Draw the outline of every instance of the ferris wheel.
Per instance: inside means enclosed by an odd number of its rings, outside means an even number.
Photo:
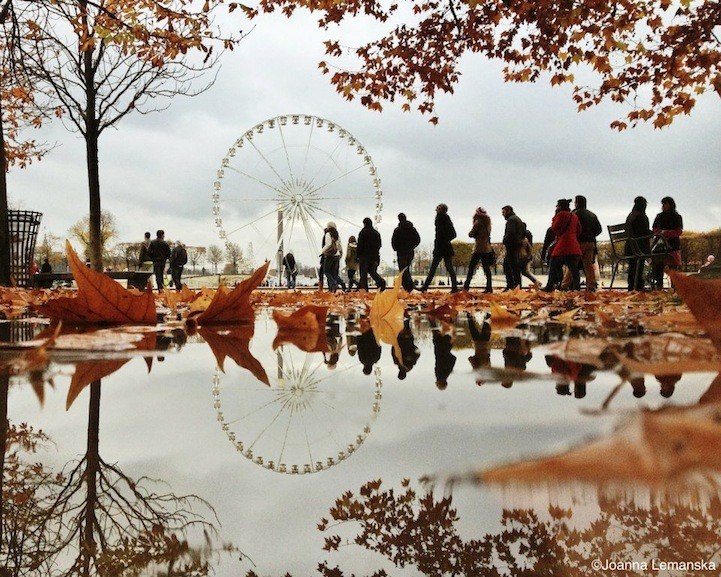
[[[351,456],[365,441],[380,410],[382,384],[380,367],[376,366],[372,378],[362,374],[358,362],[347,358],[340,361],[334,370],[329,370],[321,353],[305,353],[294,347],[282,346],[277,351],[277,377],[270,380],[271,387],[240,374],[237,378],[218,369],[214,372],[212,392],[218,421],[223,431],[238,452],[250,461],[272,472],[294,475],[316,473],[337,465]]]
[[[344,241],[351,235],[357,235],[364,217],[369,217],[379,224],[383,205],[380,179],[372,159],[365,147],[347,130],[327,119],[305,114],[291,114],[271,118],[255,125],[240,136],[230,147],[217,173],[212,197],[215,226],[226,245],[236,242],[243,250],[252,245],[253,256],[261,261],[281,256],[283,252],[292,251],[298,264],[316,266],[322,240],[322,232],[328,221],[334,221]]]

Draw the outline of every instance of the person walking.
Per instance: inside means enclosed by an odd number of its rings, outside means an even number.
[[[164,239],[165,234],[163,229],[159,229],[156,234],[156,238],[149,243],[147,256],[153,263],[153,271],[156,279],[157,291],[162,291],[164,287],[164,281],[165,265],[171,254],[171,250],[169,245]]]
[[[502,208],[502,214],[506,222],[503,240],[503,244],[506,252],[503,263],[504,272],[506,277],[506,289],[511,290],[521,285],[521,274],[520,253],[523,241],[525,229],[525,225],[521,219],[516,215],[513,209],[509,204]]]
[[[683,232],[683,219],[676,209],[676,203],[672,197],[667,196],[662,199],[662,211],[657,214],[653,222],[653,234],[664,238],[667,245],[667,251],[664,256],[655,257],[652,259],[653,263],[653,274],[655,287],[659,289],[663,289],[663,277],[665,268],[677,269],[681,263],[680,238]]]
[[[573,212],[578,217],[581,227],[581,232],[578,238],[579,244],[582,252],[581,259],[583,269],[586,280],[586,290],[590,292],[596,292],[598,281],[596,277],[594,262],[595,264],[597,249],[597,243],[596,238],[602,233],[602,227],[595,213],[587,209],[587,200],[585,196],[577,195],[574,200],[574,208]],[[565,270],[562,286],[570,286],[572,281],[570,270]]]
[[[486,280],[486,285],[484,293],[492,293],[492,276],[491,272],[492,258],[492,247],[490,241],[491,227],[492,225],[490,217],[483,207],[478,207],[473,216],[473,224],[468,236],[475,240],[474,248],[469,265],[466,279],[463,286],[463,291],[468,291],[477,266],[480,261]]]
[[[448,213],[448,206],[442,202],[436,207],[435,228],[435,235],[431,266],[428,274],[421,288],[421,292],[426,292],[435,275],[436,269],[442,260],[451,279],[451,292],[458,292],[458,284],[456,275],[452,260],[454,254],[454,250],[451,241],[457,237],[455,229]]]
[[[420,243],[420,236],[412,222],[408,220],[404,213],[398,213],[398,219],[399,223],[393,232],[391,241],[392,247],[397,256],[397,263],[399,271],[403,271],[402,281],[402,285],[405,291],[409,293],[414,289],[414,285],[411,274],[411,267],[414,256],[414,250]]]
[[[171,278],[176,291],[181,291],[182,287],[181,279],[184,267],[188,259],[187,251],[184,244],[178,240],[171,251],[169,264],[171,273]]]
[[[630,240],[626,242],[624,253],[626,256],[635,255],[633,244],[637,247],[641,254],[650,254],[650,243],[651,231],[649,227],[649,220],[646,214],[647,201],[643,196],[639,196],[634,199],[634,205],[626,220],[626,232]],[[644,285],[643,272],[645,257],[635,257],[628,260],[628,291],[643,290]]]
[[[357,241],[355,236],[351,235],[349,237],[346,249],[345,263],[348,280],[347,290],[351,292],[354,284],[357,289],[359,284],[355,277],[357,270],[358,272],[357,247]]]
[[[540,283],[534,275],[530,272],[529,268],[533,259],[533,236],[530,230],[526,228],[524,234],[521,249],[519,253],[519,260],[521,268],[521,275],[529,279],[535,288],[540,288]]]
[[[368,291],[368,275],[374,280],[380,291],[386,290],[386,281],[377,273],[377,269],[380,263],[380,249],[382,245],[380,233],[373,227],[371,219],[367,217],[363,221],[363,227],[359,233],[357,244],[357,257],[359,265],[359,289]]]
[[[561,199],[557,201],[556,212],[552,220],[551,227],[556,236],[555,243],[549,248],[550,258],[549,274],[547,283],[543,290],[548,293],[554,290],[561,284],[563,277],[563,265],[567,266],[572,276],[571,290],[580,290],[580,275],[578,265],[582,253],[578,238],[581,230],[581,226],[578,218],[570,209],[570,199]]]
[[[150,232],[144,232],[144,239],[139,248],[138,264],[137,269],[140,270],[149,270],[151,264],[151,260],[148,255],[149,246],[151,241],[151,236]]]
[[[295,289],[296,285],[297,270],[295,258],[293,252],[289,250],[283,258],[282,263],[283,263],[286,280],[287,289]]]
[[[321,256],[323,260],[323,271],[326,277],[328,290],[332,292],[339,288],[345,290],[345,284],[339,276],[339,264],[342,253],[342,246],[335,222],[329,221],[324,232],[323,245]]]

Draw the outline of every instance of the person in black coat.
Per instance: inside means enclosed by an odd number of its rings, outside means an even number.
[[[662,199],[662,212],[658,213],[653,222],[653,234],[665,238],[666,252],[660,256],[653,258],[654,276],[654,283],[656,288],[663,289],[663,284],[664,272],[667,265],[670,268],[675,269],[679,267],[681,263],[681,248],[680,237],[683,232],[683,219],[676,209],[676,203],[672,197],[667,196]]]
[[[451,241],[457,237],[456,232],[452,222],[448,214],[448,206],[442,202],[436,207],[435,228],[435,236],[432,260],[429,272],[420,290],[425,293],[435,276],[436,270],[442,260],[451,279],[451,292],[458,292],[458,285],[455,271],[452,260],[454,254],[454,250]]]
[[[410,326],[410,320],[407,316],[404,320],[403,328],[397,336],[398,348],[402,357],[397,359],[395,347],[391,349],[392,360],[398,367],[398,379],[402,380],[406,378],[406,374],[414,367],[420,356],[420,351],[415,345],[414,335]]]
[[[374,334],[373,330],[370,328],[357,337],[356,342],[356,349],[359,361],[363,366],[363,373],[367,375],[371,374],[373,370],[373,365],[379,361],[381,356],[381,347],[378,343]]]
[[[643,196],[639,196],[634,199],[634,205],[626,220],[626,229],[628,237],[635,240],[632,242],[626,242],[625,249],[625,255],[634,255],[634,244],[642,254],[650,254],[650,239],[651,231],[649,227],[649,220],[646,214],[647,201]],[[644,285],[643,276],[643,272],[645,257],[636,257],[628,260],[628,291],[643,290]]]
[[[404,213],[398,213],[398,219],[399,223],[393,233],[391,241],[392,247],[397,255],[397,262],[399,271],[404,271],[402,279],[402,285],[405,290],[410,293],[414,287],[410,271],[415,249],[420,243],[420,236],[411,221],[409,221]]]
[[[157,231],[155,240],[151,241],[148,250],[148,257],[153,263],[153,269],[156,280],[157,290],[162,291],[164,287],[164,281],[165,265],[171,254],[171,250],[169,245],[164,239],[165,231],[161,229]]]
[[[372,277],[378,287],[382,292],[386,287],[386,281],[377,273],[377,269],[380,263],[380,249],[382,244],[380,234],[373,226],[371,218],[366,217],[363,221],[364,226],[358,234],[357,247],[357,258],[359,265],[359,273],[360,277],[359,284],[360,289],[368,290],[368,274]]]
[[[181,279],[183,271],[184,265],[187,264],[188,257],[186,248],[181,241],[177,241],[171,252],[170,259],[170,268],[172,281],[176,291],[180,291],[182,288],[182,284]]]
[[[506,220],[506,224],[504,232],[503,243],[506,253],[503,262],[503,266],[506,279],[506,289],[510,290],[521,286],[521,268],[520,253],[523,243],[524,235],[526,227],[524,222],[518,217],[510,205],[507,205],[502,208],[502,215]]]

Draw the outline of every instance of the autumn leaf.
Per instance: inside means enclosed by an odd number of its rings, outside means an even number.
[[[131,359],[129,357],[124,359],[117,359],[86,361],[76,363],[71,382],[66,399],[66,411],[69,410],[73,403],[85,387],[110,375],[117,371]]]
[[[370,308],[369,319],[371,327],[378,343],[383,342],[392,345],[396,358],[400,360],[403,356],[398,341],[398,335],[402,330],[405,307],[399,299],[402,281],[402,273],[396,277],[393,288],[376,294]]]
[[[277,325],[279,330],[288,331],[306,331],[311,332],[321,330],[325,331],[326,317],[329,306],[306,305],[287,315],[277,309],[273,309],[273,318]]]
[[[247,279],[231,290],[222,286],[218,288],[208,308],[196,317],[197,325],[209,325],[239,323],[252,323],[254,319],[254,311],[249,299],[251,292],[263,282],[270,264],[267,262],[259,268]]]
[[[35,307],[37,311],[46,316],[72,324],[93,323],[109,323],[113,324],[130,323],[138,323],[155,324],[156,320],[155,300],[152,291],[148,288],[145,293],[137,294],[126,289],[109,277],[87,267],[79,258],[68,241],[65,242],[68,261],[78,287],[77,297],[73,298],[62,297],[48,301],[44,304]]]
[[[717,419],[721,405],[710,403],[698,407],[665,408],[655,412],[642,412],[634,416],[608,436],[592,441],[561,454],[506,465],[479,472],[476,478],[483,482],[497,484],[521,483],[534,484],[551,480],[564,481],[577,480],[595,483],[607,481],[640,481],[653,484],[662,484],[687,474],[721,472],[721,453],[717,450],[721,439],[721,427]]]
[[[704,329],[716,347],[721,351],[721,279],[701,279],[672,270],[667,273],[674,287],[699,323]]]
[[[521,321],[519,317],[513,313],[509,312],[506,308],[498,304],[494,301],[490,301],[490,307],[491,311],[490,318],[492,325],[514,325]]]
[[[228,330],[218,331],[205,328],[199,329],[199,333],[210,347],[216,359],[219,368],[224,372],[224,359],[229,356],[239,367],[249,370],[257,379],[270,387],[270,383],[267,374],[261,363],[252,355],[249,349],[249,344],[254,332],[254,325],[246,325],[233,327]]]

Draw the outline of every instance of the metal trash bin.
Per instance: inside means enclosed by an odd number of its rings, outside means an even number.
[[[11,276],[17,286],[29,286],[30,268],[33,261],[35,246],[42,217],[42,213],[33,211],[17,210],[8,210],[8,217],[11,255],[10,256],[11,263],[10,268]]]

